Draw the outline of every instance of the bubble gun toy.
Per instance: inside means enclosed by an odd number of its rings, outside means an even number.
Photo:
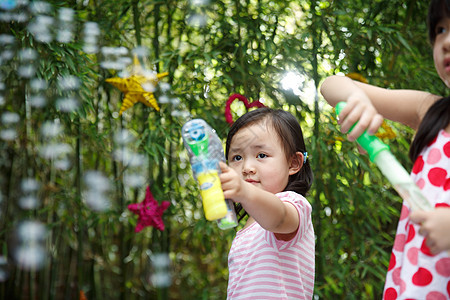
[[[189,157],[194,177],[197,181],[199,185],[201,198],[202,198],[204,211],[206,219],[210,221],[217,220],[219,228],[225,229],[237,226],[237,220],[232,201],[224,198],[224,196],[219,177],[220,170],[219,161],[225,162],[225,158],[222,144],[219,138],[213,129],[202,119],[194,119],[185,123],[182,128],[182,138]]]
[[[371,161],[376,164],[382,173],[390,182],[398,193],[410,206],[412,210],[431,210],[434,208],[428,200],[424,196],[419,188],[413,181],[408,173],[392,154],[388,145],[384,144],[378,137],[369,134],[365,131],[356,141],[368,152],[370,160]],[[338,116],[347,103],[343,102],[339,102],[336,106],[336,114]]]

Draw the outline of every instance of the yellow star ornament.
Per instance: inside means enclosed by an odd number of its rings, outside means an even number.
[[[168,75],[168,72],[158,73],[154,76],[149,77],[149,76],[144,74],[137,58],[135,56],[134,61],[133,71],[130,77],[123,78],[117,77],[105,79],[108,82],[120,90],[124,95],[119,114],[120,116],[126,110],[138,102],[140,102],[159,111],[160,109],[153,93],[144,89],[143,86],[147,85],[156,86],[160,79]]]

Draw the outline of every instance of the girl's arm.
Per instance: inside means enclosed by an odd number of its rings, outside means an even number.
[[[366,129],[373,134],[377,131],[382,122],[383,118],[402,123],[414,129],[417,129],[424,115],[430,106],[441,97],[426,92],[411,90],[390,90],[359,82],[354,81],[347,77],[334,75],[327,78],[323,83],[321,87],[321,92],[325,99],[330,105],[335,106],[338,102],[343,101],[347,102],[347,106],[344,108],[339,116],[339,120],[342,132],[347,132],[354,123],[359,122],[349,135],[349,139],[353,140],[361,134]]]
[[[272,193],[263,190],[245,181],[231,168],[221,162],[220,165],[222,173],[220,176],[222,187],[226,199],[231,199],[235,202],[240,203],[247,213],[263,228],[274,233],[286,234],[296,232],[299,225],[299,216],[297,210],[292,204],[281,201],[277,196]]]

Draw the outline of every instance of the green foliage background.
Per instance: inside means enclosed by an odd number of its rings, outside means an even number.
[[[24,22],[0,22],[0,33],[15,35],[16,53],[22,48],[32,48],[39,52],[37,77],[48,81],[47,97],[50,103],[43,109],[29,109],[27,81],[16,74],[18,56],[0,65],[4,101],[0,113],[8,111],[19,113],[21,121],[17,124],[18,138],[10,142],[0,141],[0,250],[0,254],[8,258],[8,279],[0,283],[0,299],[78,299],[81,289],[89,299],[226,299],[227,255],[235,230],[220,231],[215,224],[204,219],[196,183],[193,178],[180,137],[180,129],[186,119],[171,115],[174,109],[188,111],[193,117],[205,119],[225,140],[228,128],[223,114],[227,98],[233,93],[241,93],[252,101],[264,98],[267,106],[289,110],[297,117],[303,128],[316,180],[308,198],[313,206],[313,219],[316,235],[316,274],[315,293],[319,299],[380,299],[402,201],[373,164],[340,134],[332,111],[318,93],[317,88],[326,76],[356,72],[367,78],[370,83],[391,88],[417,88],[440,94],[446,90],[435,73],[425,23],[428,1],[379,0],[375,1],[233,0],[188,1],[182,0],[51,1],[54,15],[59,7],[71,7],[76,13],[75,40],[71,43],[39,43],[29,32]],[[148,66],[158,72],[169,72],[169,76],[161,81],[170,83],[170,97],[180,99],[180,105],[162,104],[159,112],[138,103],[118,118],[122,95],[104,79],[117,76],[116,72],[101,68],[102,54],[86,54],[83,50],[82,24],[97,21],[101,30],[99,47],[149,48]],[[156,199],[173,203],[163,217],[167,229],[163,232],[150,228],[134,234],[136,217],[126,209],[128,204],[143,201],[146,187],[131,190],[122,184],[126,167],[114,159],[114,133],[128,129],[137,138],[131,147],[148,159],[144,174]],[[44,268],[32,272],[16,266],[12,257],[14,230],[20,222],[28,219],[38,220],[47,225],[48,261]],[[38,155],[38,146],[43,143],[39,129],[45,121],[58,119],[64,128],[62,141],[72,146],[71,169],[60,171]],[[83,201],[83,176],[88,169],[102,171],[114,184],[111,209],[105,212],[93,212]],[[61,113],[53,104],[62,93],[57,84],[58,76],[75,75],[83,82],[76,96],[83,105],[74,113]],[[151,274],[150,257],[159,252],[168,253],[171,259],[172,285],[168,288],[156,288],[149,279]],[[17,204],[22,178],[37,178],[43,184],[39,194],[42,204],[37,210],[23,210]],[[405,167],[412,168],[406,154],[413,132],[402,125],[389,123],[397,137],[386,141]],[[301,95],[282,89],[280,82],[287,71],[297,72],[307,79]],[[195,23],[195,16],[202,16],[206,22],[201,26]],[[244,111],[242,106],[235,105],[236,116]],[[156,98],[164,93],[157,89]]]

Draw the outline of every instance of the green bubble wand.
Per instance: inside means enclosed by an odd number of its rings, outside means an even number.
[[[369,157],[371,162],[375,163],[382,173],[393,186],[398,193],[410,206],[413,211],[418,210],[429,211],[435,208],[425,197],[408,173],[391,152],[389,146],[385,144],[377,137],[373,135],[369,135],[366,131],[356,139],[359,145],[368,152]],[[336,113],[338,116],[347,103],[344,102],[339,102],[336,106]]]

